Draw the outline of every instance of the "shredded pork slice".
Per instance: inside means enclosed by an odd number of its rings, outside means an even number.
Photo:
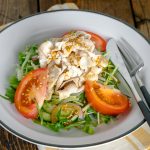
[[[61,85],[66,81],[68,81],[73,78],[81,76],[83,72],[82,71],[82,70],[75,66],[67,65],[69,66],[65,66],[67,67],[63,70],[65,70],[59,77],[56,84],[56,90],[60,89]]]
[[[72,94],[74,93],[78,93],[84,90],[84,86],[83,86],[79,88],[78,88],[74,82],[70,82],[61,90],[57,91],[59,95],[59,99],[64,99],[68,97]]]
[[[72,34],[73,33],[71,33],[64,36],[63,39],[64,43],[62,45],[62,50],[66,53],[64,54],[68,54],[65,56],[69,56],[69,54],[73,51],[75,52],[79,50],[93,52],[95,48],[95,46],[93,42],[92,42],[90,38],[92,37],[88,34],[84,32],[78,31]]]
[[[50,100],[52,95],[54,91],[54,86],[56,83],[58,79],[58,78],[62,72],[61,68],[60,68],[54,64],[49,64],[48,67],[49,72],[48,75],[49,73],[48,80],[48,88],[47,92],[48,90],[46,100]]]
[[[89,71],[90,72],[88,72],[84,75],[84,79],[87,80],[97,81],[98,79],[98,75],[101,73],[102,69],[103,68],[99,68],[95,66],[96,67],[91,67]]]
[[[43,68],[47,66],[47,61],[48,55],[53,47],[53,43],[51,41],[47,41],[43,43],[39,46],[38,51],[39,58],[40,66]]]
[[[63,82],[63,84],[58,88],[60,89],[64,87],[66,87],[64,86],[71,82],[74,82],[77,87],[80,88],[82,86],[83,82],[83,80],[81,80],[81,77],[76,77],[72,78],[68,80]]]

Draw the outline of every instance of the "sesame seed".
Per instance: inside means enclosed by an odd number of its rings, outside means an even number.
[[[25,99],[24,101],[23,99],[23,103],[26,103]]]
[[[45,75],[43,78],[44,79],[46,79]]]

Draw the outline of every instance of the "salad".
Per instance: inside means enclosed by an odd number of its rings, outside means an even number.
[[[71,31],[58,38],[51,38],[38,45],[33,45],[29,46],[23,51],[19,52],[18,57],[18,63],[16,67],[16,74],[10,77],[9,82],[9,86],[6,90],[5,96],[0,96],[12,102],[20,114],[27,118],[32,119],[33,121],[54,131],[68,130],[74,127],[89,134],[93,134],[95,127],[103,123],[107,123],[120,114],[123,113],[129,109],[130,105],[128,97],[121,92],[118,87],[120,83],[116,76],[117,68],[109,59],[106,50],[106,40],[98,35],[90,32],[82,31]]]

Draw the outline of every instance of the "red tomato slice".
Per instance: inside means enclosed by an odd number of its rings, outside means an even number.
[[[40,107],[41,107],[45,99],[47,91],[47,78],[48,72],[47,68],[40,68],[35,70],[34,70],[30,72],[22,79],[17,88],[15,95],[15,100],[14,98],[15,105],[17,109],[21,114],[27,118],[31,118],[33,119],[37,118],[38,115],[37,104],[39,108]]]
[[[118,90],[114,89],[111,89],[108,87],[100,84],[95,81],[86,81],[85,84],[85,90],[86,96],[88,101],[95,110],[103,114],[108,115],[117,115],[126,111],[129,109],[129,102],[128,98],[124,95]]]
[[[96,34],[91,32],[86,32],[91,35],[91,40],[95,42],[95,45],[96,49],[100,49],[102,51],[106,51],[106,45],[107,43],[105,39],[100,36]]]

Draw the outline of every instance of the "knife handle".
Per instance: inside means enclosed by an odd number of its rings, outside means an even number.
[[[139,101],[138,104],[147,122],[150,127],[150,112],[147,107],[143,101]]]
[[[145,86],[141,86],[140,88],[147,103],[150,109],[150,95]]]

